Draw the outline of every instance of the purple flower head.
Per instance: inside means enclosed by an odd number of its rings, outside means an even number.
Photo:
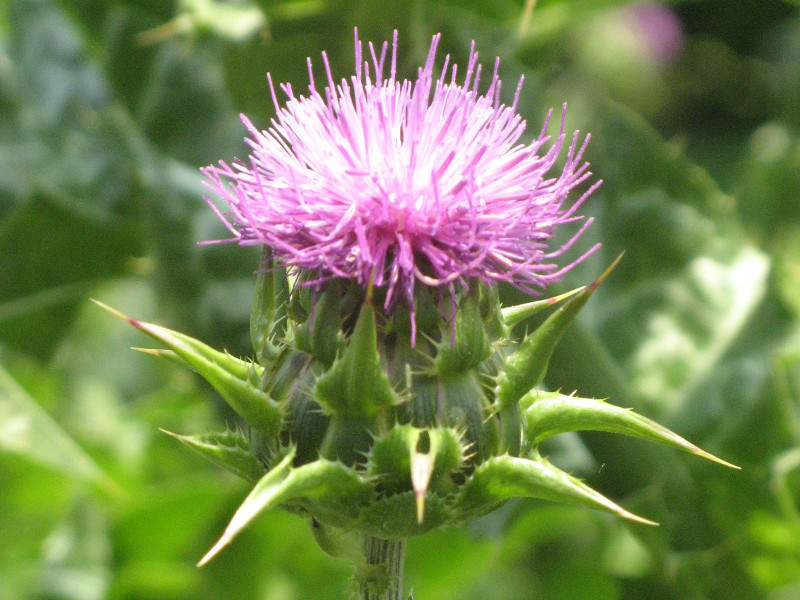
[[[563,268],[552,261],[567,250],[592,221],[588,218],[565,246],[551,250],[547,244],[558,225],[583,220],[575,212],[599,181],[569,206],[565,203],[569,192],[592,175],[581,158],[589,137],[580,142],[577,131],[571,139],[564,168],[556,176],[548,175],[566,142],[562,124],[558,138],[549,146],[544,126],[539,136],[527,145],[520,142],[526,124],[516,112],[522,78],[512,106],[501,105],[497,60],[487,91],[478,93],[481,70],[473,44],[462,84],[457,83],[457,67],[446,58],[438,77],[433,70],[439,35],[434,36],[425,64],[414,81],[396,80],[397,32],[394,37],[388,78],[386,74],[387,42],[378,50],[369,43],[369,60],[362,60],[362,45],[355,34],[356,75],[335,84],[326,55],[322,56],[329,85],[321,92],[315,87],[310,58],[308,63],[310,82],[308,96],[296,96],[289,84],[280,86],[289,99],[281,107],[269,78],[276,115],[267,131],[260,131],[243,116],[252,150],[249,161],[203,168],[206,186],[229,204],[230,214],[219,213],[240,245],[266,245],[291,269],[307,272],[306,285],[318,285],[331,278],[343,278],[385,289],[386,310],[404,298],[413,314],[414,285],[454,287],[475,278],[489,283],[506,281],[534,295],[592,252],[595,248]]]

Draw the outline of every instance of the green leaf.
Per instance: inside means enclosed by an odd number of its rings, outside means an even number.
[[[252,483],[256,483],[264,474],[266,470],[264,466],[252,453],[249,440],[239,431],[228,431],[220,433],[210,433],[186,436],[160,429],[165,433],[180,441],[200,455],[217,465]]]
[[[675,447],[730,467],[739,468],[708,453],[661,425],[628,409],[623,409],[600,400],[583,398],[555,393],[533,391],[522,398],[521,404],[527,407],[524,412],[524,428],[527,439],[530,443],[535,444],[548,437],[570,431],[602,431],[623,434]]]
[[[117,495],[121,492],[116,485],[101,469],[96,463],[46,412],[14,379],[7,371],[0,367],[0,450],[18,455],[37,463],[45,465],[69,476],[89,481],[98,485],[106,491]]]
[[[224,356],[224,359],[220,361],[220,366],[233,375],[240,379],[250,381],[254,386],[258,383],[265,369],[262,366],[251,361],[238,358],[226,353],[218,353],[215,351],[208,353],[207,359],[214,361]],[[192,365],[174,351],[169,349],[159,349],[135,347],[133,349],[139,352],[165,359],[188,369],[193,369]],[[209,347],[204,345],[200,345],[197,350],[207,351]],[[182,336],[190,343],[198,341],[186,336]]]
[[[597,288],[611,272],[622,258],[620,255],[593,283],[585,288],[566,304],[555,312],[539,327],[523,339],[518,348],[506,358],[497,377],[495,395],[499,411],[515,403],[525,394],[541,383],[546,373],[550,357],[566,329],[586,303]]]
[[[744,246],[725,258],[699,256],[692,260],[684,272],[663,285],[665,297],[652,300],[647,311],[651,326],[650,336],[642,340],[633,353],[629,375],[633,387],[647,398],[660,401],[668,406],[677,406],[710,374],[754,316],[766,293],[770,264],[766,256],[752,247]],[[626,303],[645,301],[642,294],[624,299]]]
[[[347,347],[342,356],[337,358],[329,370],[317,380],[314,391],[315,399],[331,414],[343,417],[364,418],[374,417],[379,410],[393,406],[397,399],[382,365],[378,351],[374,309],[369,301],[365,301],[362,307]]]
[[[202,33],[209,32],[232,41],[243,42],[268,26],[265,13],[256,6],[244,5],[233,5],[217,0],[183,0],[179,5],[179,12],[171,21],[141,34],[139,38],[141,43],[147,45],[162,42],[174,36],[183,35],[197,36]]]
[[[501,314],[502,320],[506,326],[513,327],[519,323],[533,316],[541,311],[554,305],[583,291],[586,287],[583,286],[553,297],[514,306],[512,306],[501,309]]]
[[[184,360],[213,386],[230,406],[252,426],[267,436],[273,436],[279,432],[283,422],[283,413],[279,404],[258,388],[255,368],[246,369],[244,362],[225,353],[219,352],[193,338],[167,328],[133,319],[95,300],[97,305],[162,343]]]
[[[463,433],[463,440],[468,446],[468,451],[472,462],[481,462],[486,458],[497,453],[499,429],[497,419],[491,418],[491,406],[478,378],[471,371],[463,374],[437,378],[434,389],[416,388],[423,389],[426,394],[425,401],[431,404],[426,410],[435,416],[435,423],[456,429]]]
[[[107,596],[113,576],[112,564],[113,559],[111,533],[107,516],[96,505],[82,498],[73,509],[72,513],[51,532],[43,542],[44,571],[40,576],[38,595],[66,600],[104,600]]]
[[[505,455],[491,458],[477,467],[468,481],[464,484],[456,502],[459,518],[466,520],[488,513],[503,502],[512,498],[523,497],[535,498],[580,505],[613,513],[630,520],[651,525],[655,523],[627,511],[580,481],[554,466],[538,455],[533,460]]]
[[[366,557],[360,545],[360,536],[358,532],[349,530],[319,522],[315,520],[312,523],[312,534],[322,550],[333,557],[345,559],[355,565],[356,570],[362,566],[366,566]]]
[[[208,562],[254,519],[263,512],[292,500],[304,500],[312,506],[318,504],[326,508],[353,515],[361,504],[370,498],[371,494],[370,486],[359,478],[355,471],[337,462],[321,460],[295,468],[291,467],[295,452],[291,452],[260,480],[236,512],[221,538],[201,560],[198,564],[202,566]]]
[[[42,358],[47,358],[56,347],[58,341],[70,326],[80,305],[99,282],[128,272],[128,261],[140,250],[137,232],[130,222],[91,211],[48,194],[38,194],[13,211],[0,226],[0,340]]]
[[[491,354],[491,348],[480,312],[479,302],[480,298],[479,289],[474,282],[469,291],[463,295],[458,304],[458,308],[454,317],[453,332],[444,330],[435,360],[436,371],[441,374],[459,373],[467,371],[486,359]]]
[[[279,350],[273,343],[273,339],[282,337],[285,326],[285,303],[288,297],[288,281],[286,277],[285,269],[277,267],[274,263],[269,249],[265,247],[262,252],[261,267],[257,276],[250,322],[250,329],[251,341],[256,353],[259,363],[264,364],[272,363],[277,358]]]
[[[375,479],[378,491],[385,496],[411,490],[410,468],[411,456],[415,450],[422,430],[408,425],[397,425],[388,431],[376,437],[367,456],[366,475]]]
[[[690,160],[688,156],[678,148],[667,143],[654,127],[636,112],[619,103],[608,102],[602,108],[600,129],[596,131],[589,149],[589,160],[603,165],[603,192],[615,197],[622,197],[637,191],[658,189],[669,197],[682,203],[702,210],[707,214],[722,216],[731,205],[731,200],[707,171]],[[655,232],[662,236],[669,232]],[[651,240],[641,240],[647,244]]]
[[[341,332],[342,328],[341,317],[339,313],[339,304],[341,296],[341,285],[337,282],[331,282],[317,297],[308,319],[296,326],[294,330],[294,340],[296,349],[311,354],[326,367],[330,367],[336,357],[342,335]]]

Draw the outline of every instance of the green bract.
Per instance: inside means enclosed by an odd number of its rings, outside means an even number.
[[[371,288],[364,292],[354,285],[335,280],[317,294],[298,286],[290,301],[284,272],[272,269],[259,276],[252,318],[252,337],[259,363],[239,360],[172,330],[121,316],[168,348],[152,353],[181,362],[203,376],[246,422],[245,430],[195,436],[173,435],[200,454],[255,484],[222,536],[199,564],[206,563],[258,515],[276,506],[310,518],[317,541],[326,552],[351,560],[361,584],[381,590],[387,572],[365,562],[358,535],[381,539],[405,539],[445,525],[457,525],[490,512],[512,497],[533,497],[588,506],[644,523],[652,522],[632,514],[540,457],[536,447],[544,438],[567,431],[593,430],[621,433],[677,447],[723,463],[650,419],[600,401],[538,390],[555,344],[611,268],[596,281],[568,295],[501,310],[495,290],[480,281],[456,296],[435,298],[427,288],[419,291],[416,298],[418,340],[412,347],[408,313],[398,311],[385,317]],[[518,343],[509,335],[513,325],[571,295],[570,299]]]

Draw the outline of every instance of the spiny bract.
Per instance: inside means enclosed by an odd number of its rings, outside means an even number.
[[[249,426],[246,431],[176,437],[207,458],[255,484],[221,538],[201,562],[205,563],[263,511],[279,506],[310,518],[322,548],[339,555],[355,545],[324,542],[363,533],[380,538],[407,538],[444,525],[456,525],[485,514],[512,497],[533,497],[584,505],[648,524],[542,458],[536,446],[549,436],[568,431],[591,430],[615,432],[663,443],[721,462],[684,439],[644,417],[602,401],[537,390],[557,340],[609,271],[588,287],[551,299],[500,310],[496,290],[479,281],[457,295],[455,315],[447,315],[433,292],[417,290],[420,341],[412,348],[408,312],[398,310],[388,317],[375,310],[371,287],[365,293],[356,283],[329,282],[321,292],[300,288],[287,301],[285,274],[271,268],[260,274],[252,322],[258,363],[234,358],[175,331],[119,315],[169,348],[155,353],[186,365],[205,377]],[[519,343],[510,334],[511,326],[560,300],[573,296]]]

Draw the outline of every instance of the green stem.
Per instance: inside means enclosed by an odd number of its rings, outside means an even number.
[[[380,566],[385,568],[383,581],[369,580],[360,582],[359,589],[359,600],[402,600],[404,559],[406,544],[406,539],[384,539],[362,534],[361,543],[368,565]]]

